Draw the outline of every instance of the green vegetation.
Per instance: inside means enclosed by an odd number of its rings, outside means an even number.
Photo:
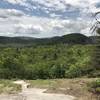
[[[14,84],[13,81],[9,80],[0,80],[0,94],[3,93],[8,93],[6,94],[10,93],[9,94],[13,93],[17,93],[17,92],[21,91],[21,86],[19,85]]]
[[[100,96],[100,79],[97,80],[92,82],[88,84],[89,88],[90,91],[96,94],[99,94]]]
[[[0,48],[0,78],[7,79],[17,78],[24,79],[45,79],[64,78],[71,78],[84,76],[88,76],[94,73],[95,71],[95,67],[90,66],[91,58],[91,54],[93,50],[94,47],[90,45],[71,45],[63,44],[60,44],[56,45],[41,45],[30,47],[18,48],[10,47]]]
[[[88,37],[82,34],[78,33],[72,33],[74,34],[70,34],[62,36],[58,37],[60,36],[56,37],[48,38],[39,38],[25,37],[6,37],[0,36],[0,47],[8,47],[6,46],[11,47],[9,46],[13,47],[17,47],[15,46],[20,47],[28,46],[39,45],[48,45],[52,44],[50,45],[55,44],[63,44],[61,43],[70,44],[91,44],[92,42],[92,41],[91,37]]]

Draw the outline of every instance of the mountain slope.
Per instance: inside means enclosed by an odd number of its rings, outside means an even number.
[[[70,34],[59,37],[47,38],[39,38],[25,37],[6,37],[0,36],[0,44],[4,45],[4,44],[8,45],[9,44],[15,44],[20,45],[18,44],[22,45],[20,44],[27,45],[41,44],[39,45],[44,44],[57,44],[61,43],[72,44],[86,44],[91,43],[91,39],[88,37],[87,37],[84,35],[77,33],[72,33],[74,34]]]

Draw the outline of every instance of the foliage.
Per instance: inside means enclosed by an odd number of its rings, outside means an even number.
[[[37,79],[62,78],[67,78],[80,77],[85,75],[89,75],[95,68],[94,69],[91,65],[90,67],[89,64],[91,60],[91,55],[93,46],[89,45],[74,45],[60,44],[58,45],[39,45],[35,46],[18,48],[19,47],[4,47],[0,48],[0,78],[10,79],[14,78],[27,79]]]
[[[100,94],[100,79],[97,80],[92,82],[88,84],[90,88],[88,89],[92,92],[98,94]]]
[[[70,34],[62,36],[49,38],[39,38],[25,37],[6,37],[0,36],[0,46],[2,47],[6,47],[6,46],[10,47],[8,46],[17,47],[15,46],[20,47],[21,47],[24,46],[22,47],[26,46],[41,45],[45,45],[50,44],[48,45],[52,44],[50,45],[55,44],[65,43],[68,44],[91,44],[92,43],[91,38],[88,37],[82,34],[78,33],[72,33],[74,34]]]

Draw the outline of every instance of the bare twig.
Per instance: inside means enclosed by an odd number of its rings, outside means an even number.
[[[99,25],[100,25],[100,21],[97,17],[100,13],[100,12],[96,12],[94,15],[94,17],[96,21],[92,27],[90,28],[91,34],[95,34],[93,33],[98,30],[99,28],[100,30]],[[99,33],[98,32],[98,34],[99,34]]]

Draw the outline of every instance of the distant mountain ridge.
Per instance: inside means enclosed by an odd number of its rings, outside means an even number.
[[[92,43],[92,39],[91,38],[79,33],[73,33],[71,34],[60,36],[49,38],[40,38],[26,37],[8,37],[0,36],[0,44],[4,45],[5,44],[21,44],[25,45],[40,44],[57,44],[61,43],[72,44],[88,44]]]

